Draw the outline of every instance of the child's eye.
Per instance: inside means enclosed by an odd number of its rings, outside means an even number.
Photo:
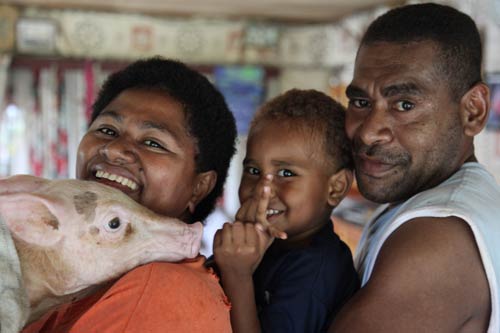
[[[102,128],[98,128],[97,131],[109,136],[116,136],[116,131],[107,127],[100,127]]]
[[[398,101],[396,104],[396,110],[401,111],[403,112],[412,110],[413,109],[415,105],[412,103],[408,101]]]
[[[148,139],[144,141],[144,144],[153,148],[164,149],[165,149],[164,147],[155,141]]]
[[[277,172],[277,174],[278,176],[283,177],[291,177],[296,175],[291,171],[287,169],[282,169]]]
[[[251,175],[258,175],[260,174],[260,170],[258,168],[247,166],[249,167],[245,167],[244,170],[247,173]]]

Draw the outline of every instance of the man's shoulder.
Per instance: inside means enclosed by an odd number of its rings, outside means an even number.
[[[476,309],[481,309],[482,314],[487,312],[489,301],[488,282],[482,264],[481,258],[474,240],[474,235],[467,223],[455,216],[443,217],[420,217],[409,221],[400,227],[387,239],[382,248],[377,259],[377,263],[370,280],[370,290],[380,289],[401,301],[410,302],[411,298],[420,297],[424,298],[427,303],[439,308],[455,309],[457,313],[471,314]],[[422,296],[423,290],[429,297]],[[383,298],[389,296],[378,295]]]
[[[457,263],[451,259],[457,259],[465,254],[469,255],[477,253],[475,242],[474,235],[467,223],[459,217],[455,216],[436,217],[434,216],[421,216],[408,220],[394,231],[384,242],[378,257],[386,257],[391,262],[395,262],[409,264],[406,260],[399,261],[398,258],[408,259],[412,256],[414,260],[418,260],[422,266],[440,265],[445,268]]]

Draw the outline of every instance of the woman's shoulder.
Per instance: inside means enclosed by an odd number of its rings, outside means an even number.
[[[114,332],[126,327],[126,331],[133,331],[137,328],[144,329],[147,321],[147,330],[154,332],[162,332],[167,327],[174,327],[180,331],[190,330],[203,332],[216,331],[226,332],[230,330],[229,311],[229,304],[216,276],[208,269],[204,268],[204,256],[187,261],[175,263],[155,262],[135,268],[116,281],[101,299],[80,320],[74,328],[85,329],[91,326],[95,328],[98,323],[105,331]],[[105,327],[117,326],[117,330],[106,330]],[[113,316],[108,315],[113,312]]]
[[[195,258],[174,263],[166,262],[155,262],[140,266],[130,271],[122,277],[109,289],[104,298],[118,291],[129,290],[133,289],[145,293],[151,291],[152,298],[159,293],[156,292],[172,290],[171,292],[189,287],[188,291],[184,290],[182,291],[186,297],[197,288],[199,292],[206,292],[223,293],[218,281],[218,277],[208,268],[204,267],[205,259],[202,255]]]

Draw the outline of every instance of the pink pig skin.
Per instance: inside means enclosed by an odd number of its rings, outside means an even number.
[[[0,180],[0,215],[10,230],[20,259],[24,282],[32,307],[37,313],[45,311],[48,304],[52,306],[59,303],[58,298],[81,291],[119,276],[137,266],[154,261],[166,261],[173,262],[197,256],[200,248],[203,227],[199,222],[189,225],[179,220],[158,215],[134,201],[118,190],[95,182],[76,180],[51,180],[25,175],[20,175]]]

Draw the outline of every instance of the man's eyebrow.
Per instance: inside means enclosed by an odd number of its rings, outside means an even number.
[[[351,84],[346,88],[346,94],[348,97],[351,96],[367,96],[366,92],[362,89]]]
[[[381,92],[383,97],[389,97],[402,94],[418,95],[422,95],[422,91],[416,84],[412,83],[402,83],[398,84],[394,84],[383,88]]]

